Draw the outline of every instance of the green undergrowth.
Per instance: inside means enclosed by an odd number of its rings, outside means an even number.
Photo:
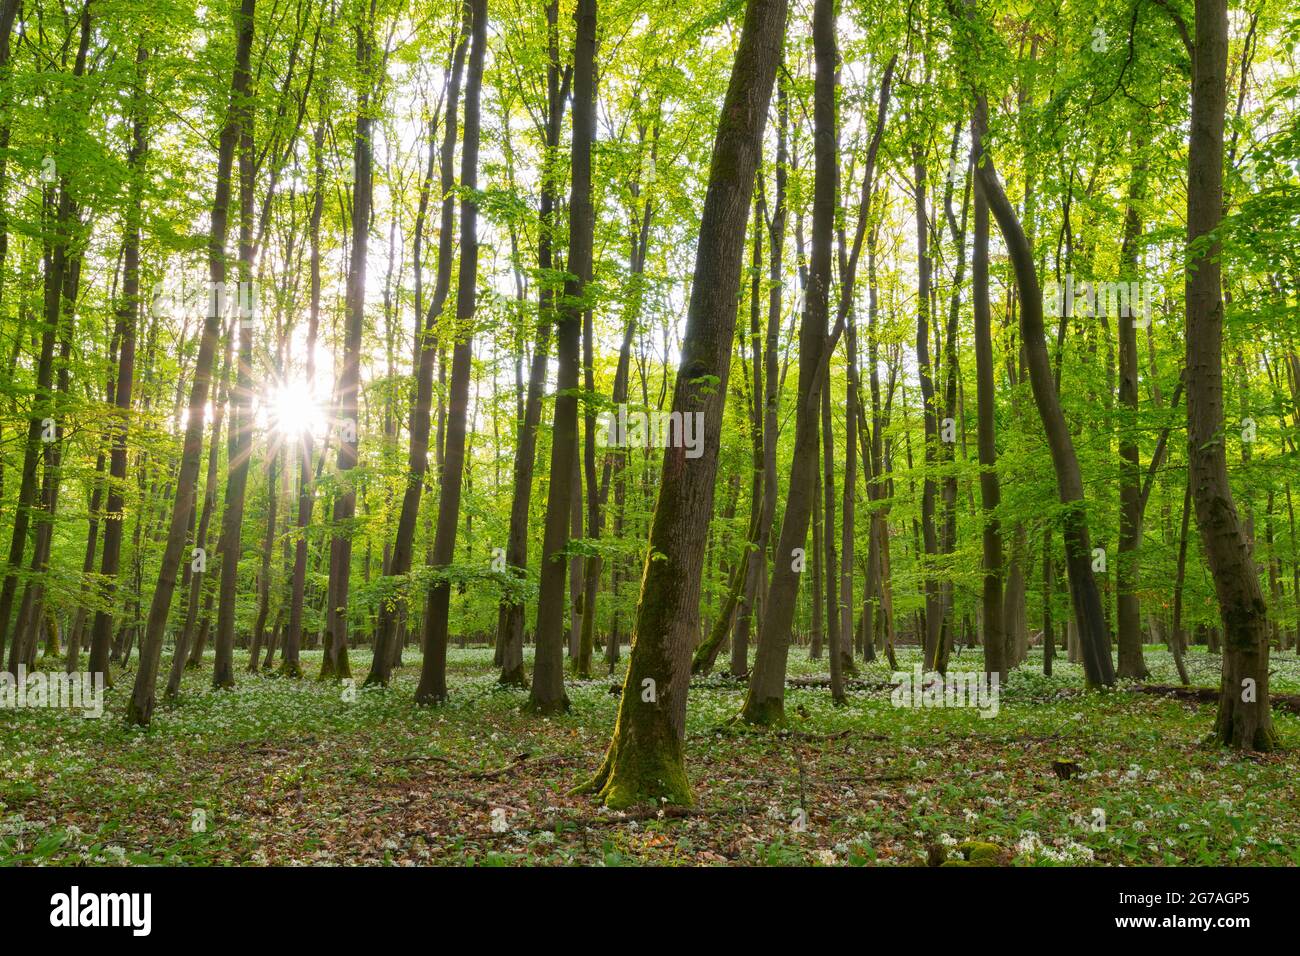
[[[101,720],[53,710],[0,710],[0,863],[229,864],[925,865],[936,851],[959,866],[972,842],[996,846],[1005,865],[1300,864],[1300,717],[1275,711],[1283,751],[1248,757],[1205,745],[1213,708],[1125,689],[1084,693],[1080,668],[1057,659],[1054,677],[1044,677],[1036,653],[1002,688],[997,716],[985,719],[974,709],[894,708],[882,683],[891,676],[883,661],[864,666],[846,707],[834,707],[826,687],[789,688],[784,726],[769,732],[732,723],[744,700],[744,684],[715,677],[694,683],[688,712],[687,769],[697,803],[690,811],[651,806],[615,813],[570,790],[599,767],[616,714],[615,678],[569,683],[570,713],[542,719],[524,712],[527,691],[498,687],[490,648],[451,649],[448,704],[433,709],[413,706],[419,655],[410,651],[388,690],[316,681],[320,652],[303,654],[305,680],[247,675],[238,660],[236,690],[210,690],[211,665],[187,672],[180,702],[158,708],[150,729],[127,728],[122,717],[134,670],[118,674]],[[1274,692],[1300,694],[1300,661],[1290,651],[1272,660]],[[1196,647],[1187,655],[1194,684],[1216,684],[1220,659]],[[1173,661],[1162,648],[1146,648],[1155,683],[1177,683]],[[825,664],[794,648],[790,676],[820,676]],[[956,652],[950,670],[980,670],[979,651]],[[1079,771],[1062,780],[1052,771],[1054,760],[1074,761]],[[365,649],[353,653],[354,672],[369,662]],[[910,670],[916,654],[903,648],[899,665]]]

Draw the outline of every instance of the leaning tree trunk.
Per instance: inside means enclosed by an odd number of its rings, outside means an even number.
[[[1251,544],[1238,516],[1227,472],[1224,438],[1222,354],[1223,305],[1219,240],[1214,236],[1223,214],[1223,150],[1228,29],[1227,0],[1196,0],[1191,126],[1188,151],[1187,215],[1189,252],[1185,283],[1189,471],[1198,527],[1220,607],[1223,630],[1222,682],[1214,735],[1221,744],[1247,750],[1272,750],[1278,743],[1271,718],[1268,688],[1268,632],[1267,611],[1254,563]]]
[[[705,536],[701,532],[712,513],[722,417],[736,317],[749,204],[761,150],[762,137],[784,34],[787,0],[748,0],[740,39],[714,145],[701,222],[681,359],[674,386],[672,411],[705,416],[701,457],[687,460],[685,447],[666,449],[644,571],[630,659],[612,740],[600,770],[580,789],[598,793],[611,808],[661,798],[680,804],[693,800],[684,765],[685,718],[691,654],[698,635],[699,601]]]
[[[181,460],[166,543],[140,649],[140,660],[127,715],[128,723],[148,725],[155,703],[156,679],[170,607],[194,501],[203,447],[203,428],[213,363],[221,323],[211,294],[203,328],[192,385]],[[209,276],[212,290],[225,288],[226,270],[225,254],[231,187],[231,174],[236,146],[240,141],[244,102],[250,82],[249,62],[253,37],[255,0],[242,0],[238,17],[236,55],[226,122],[219,141],[216,187],[211,215],[211,231],[209,239]]]
[[[1113,684],[1115,678],[1108,633],[1101,600],[1092,568],[1092,557],[1083,487],[1078,461],[1057,394],[1045,338],[1041,291],[1035,271],[1032,248],[1017,215],[1002,187],[992,156],[982,150],[975,158],[976,174],[1008,248],[1021,298],[1021,333],[1033,392],[1047,440],[1057,480],[1058,494],[1064,510],[1062,525],[1071,595],[1077,624],[1087,683],[1091,686]]]
[[[757,652],[741,717],[747,723],[770,724],[784,720],[784,690],[792,622],[803,562],[794,553],[805,545],[818,469],[819,398],[826,367],[824,355],[831,343],[827,336],[832,240],[838,184],[834,106],[834,78],[827,73],[835,58],[819,53],[815,93],[815,172],[810,273],[800,331],[799,380],[795,416],[795,437],[788,495]],[[824,44],[827,19],[833,32],[834,12],[829,0],[818,0],[814,14],[814,34]],[[814,592],[815,602],[822,596]]]

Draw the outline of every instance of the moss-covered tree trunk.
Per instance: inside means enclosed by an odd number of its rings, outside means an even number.
[[[692,797],[682,758],[691,654],[697,639],[704,537],[700,532],[712,514],[722,415],[733,342],[747,217],[769,104],[784,35],[787,0],[747,0],[743,26],[715,140],[701,224],[680,364],[673,390],[672,411],[704,415],[701,457],[689,459],[685,447],[666,448],[642,581],[631,654],[613,737],[601,768],[581,789],[599,794],[608,806],[625,806],[648,799],[690,804]]]

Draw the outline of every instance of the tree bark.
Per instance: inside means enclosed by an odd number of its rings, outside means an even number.
[[[684,447],[666,449],[644,571],[632,648],[612,740],[601,768],[581,789],[599,794],[607,806],[621,807],[652,798],[690,804],[692,796],[684,765],[685,718],[691,653],[697,638],[704,537],[700,533],[712,513],[721,424],[735,326],[746,225],[765,124],[784,34],[787,0],[748,0],[741,35],[715,141],[701,223],[681,359],[673,390],[672,411],[703,414],[702,456],[689,461]]]
[[[570,540],[574,506],[579,489],[577,415],[580,337],[585,309],[583,301],[592,270],[594,217],[591,177],[591,149],[595,118],[595,57],[597,0],[580,0],[575,12],[577,33],[575,44],[569,245],[566,284],[557,319],[558,380],[554,411],[550,471],[537,618],[534,672],[528,707],[533,713],[544,714],[568,710],[569,702],[564,687],[563,657],[566,630],[564,588],[567,564],[564,553]]]
[[[1223,668],[1215,736],[1221,744],[1244,750],[1271,750],[1278,744],[1271,717],[1268,689],[1267,610],[1256,571],[1250,541],[1238,516],[1227,472],[1223,410],[1221,244],[1215,235],[1223,214],[1223,141],[1225,116],[1228,19],[1226,0],[1196,0],[1191,122],[1188,151],[1187,223],[1189,252],[1185,283],[1189,471],[1198,527],[1217,596],[1223,628]]]
[[[478,216],[477,197],[481,91],[487,38],[487,0],[467,0],[471,38],[465,95],[465,111],[461,173],[461,236],[456,308],[456,337],[453,345],[441,487],[432,558],[434,578],[427,591],[424,618],[424,653],[421,676],[415,697],[417,704],[432,705],[446,701],[446,656],[449,621],[451,583],[445,576],[454,559],[462,485],[464,478],[469,385],[472,371],[473,331],[477,299],[478,255]]]
[[[128,723],[148,725],[155,703],[156,679],[170,607],[194,502],[203,446],[203,428],[214,357],[222,321],[211,294],[208,303],[190,395],[182,455],[166,542],[140,650],[140,660],[127,715]],[[242,134],[243,107],[250,81],[249,61],[254,29],[255,0],[241,0],[241,8],[236,20],[236,55],[226,121],[219,140],[217,174],[208,248],[210,289],[224,288],[226,280],[226,244],[234,153]]]
[[[439,166],[442,201],[437,268],[433,295],[419,332],[415,374],[416,388],[410,415],[410,434],[406,482],[392,553],[385,575],[397,580],[403,590],[412,565],[415,533],[424,483],[428,467],[434,361],[437,353],[437,325],[449,291],[452,260],[455,210],[454,155],[458,124],[458,105],[470,24],[465,24],[457,41],[448,76],[445,118]],[[407,616],[405,594],[389,596],[381,602],[370,671],[365,684],[387,685],[400,646],[395,648],[401,623]]]

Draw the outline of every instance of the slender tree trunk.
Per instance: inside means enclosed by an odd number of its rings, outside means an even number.
[[[240,233],[239,237],[237,306],[230,335],[238,335],[234,388],[231,402],[225,499],[222,517],[222,536],[225,542],[220,564],[217,624],[212,685],[215,689],[235,687],[233,654],[237,611],[239,562],[242,555],[242,528],[252,451],[252,326],[259,317],[258,295],[253,278],[254,255],[253,232],[254,198],[254,164],[253,117],[251,106],[241,106],[239,153],[238,160]]]
[[[783,291],[785,228],[787,218],[788,146],[788,97],[784,83],[778,80],[777,101],[777,143],[774,174],[775,182],[775,202],[769,227],[768,270],[768,313],[764,354],[762,448],[763,498],[756,535],[747,567],[746,600],[741,607],[732,640],[730,671],[732,677],[742,679],[749,675],[748,650],[755,602],[764,595],[768,570],[768,554],[779,491],[776,461],[780,396],[780,381],[778,357]],[[760,194],[760,211],[764,204]]]
[[[215,510],[219,484],[218,469],[220,458],[220,445],[228,398],[231,365],[233,357],[233,337],[227,335],[224,360],[219,373],[218,396],[214,404],[212,431],[209,441],[209,451],[203,505],[194,539],[195,547],[186,570],[189,574],[189,593],[185,619],[177,639],[165,692],[166,699],[174,698],[179,692],[184,669],[200,667],[208,631],[206,615],[200,628],[200,604],[208,577],[206,569],[210,550],[210,523]],[[218,536],[217,556],[221,553],[221,540]],[[192,509],[190,523],[193,527],[194,513]]]
[[[1121,430],[1119,453],[1121,461],[1120,480],[1120,520],[1116,574],[1117,614],[1118,677],[1142,680],[1150,676],[1143,657],[1141,609],[1137,592],[1143,515],[1139,450],[1136,438],[1138,397],[1137,296],[1132,296],[1127,308],[1121,305],[1118,320],[1119,348],[1119,401],[1130,417]],[[1121,282],[1135,281],[1138,265],[1138,241],[1142,231],[1141,206],[1145,196],[1146,172],[1143,160],[1138,160],[1131,171],[1121,258]],[[1139,153],[1146,145],[1139,135],[1133,145]]]
[[[343,351],[338,400],[340,431],[336,465],[340,486],[334,499],[330,548],[330,566],[321,679],[343,680],[352,676],[348,656],[350,583],[352,558],[352,522],[356,513],[357,490],[354,472],[359,461],[361,364],[365,310],[366,275],[372,196],[373,152],[372,132],[374,119],[370,103],[377,87],[374,72],[374,0],[367,11],[359,12],[356,52],[358,106],[353,149],[353,181],[351,211],[351,253],[347,276]]]
[[[181,463],[176,483],[168,534],[141,646],[140,661],[127,714],[127,722],[144,725],[149,723],[154,706],[157,675],[171,602],[194,503],[203,445],[203,428],[213,362],[220,330],[220,318],[211,294],[203,328],[189,402]],[[219,141],[216,188],[211,215],[211,231],[209,239],[209,276],[212,290],[223,289],[227,278],[225,255],[234,154],[242,134],[243,105],[250,82],[249,60],[253,37],[255,0],[241,0],[241,8],[236,20],[236,55],[226,122]]]
[[[835,536],[836,523],[834,474],[835,464],[833,426],[830,382],[824,384],[821,399],[821,435],[825,478],[823,491],[825,515],[823,535],[826,614],[825,618],[827,649],[830,668],[832,702],[841,705],[846,702],[843,683],[844,662],[837,595],[839,590]],[[814,600],[820,600],[822,595],[815,595]],[[830,46],[833,54],[833,40]]]
[[[928,670],[936,667],[946,616],[938,577],[931,560],[940,552],[935,520],[937,487],[934,478],[935,456],[939,437],[932,363],[929,347],[929,332],[931,317],[931,278],[932,266],[929,248],[930,229],[926,197],[926,169],[924,152],[919,145],[914,147],[914,197],[917,250],[916,349],[918,374],[923,407],[924,447],[924,470],[921,507],[921,524],[924,558],[921,565],[925,602],[925,630],[923,638],[924,667]]]
[[[799,351],[799,380],[795,418],[795,437],[788,494],[769,592],[769,604],[761,630],[754,666],[741,716],[747,723],[770,724],[784,720],[784,689],[792,620],[799,584],[801,563],[795,552],[805,544],[817,471],[820,390],[825,380],[829,342],[827,335],[832,244],[838,182],[834,96],[834,9],[829,0],[817,0],[814,12],[814,36],[817,44],[814,115],[815,162],[811,258],[805,308],[801,323]]]
[[[591,146],[594,133],[595,56],[597,0],[580,0],[575,13],[577,36],[575,44],[573,125],[568,272],[573,278],[566,282],[564,298],[557,320],[558,378],[554,412],[550,471],[537,618],[535,664],[528,708],[537,714],[568,710],[569,703],[564,687],[563,674],[565,549],[568,544],[575,497],[578,492],[577,397],[579,362],[579,340],[584,309],[582,300],[592,271],[594,217],[591,187]]]
[[[466,0],[472,29],[465,94],[465,112],[460,183],[462,188],[460,260],[456,305],[456,338],[453,346],[441,488],[432,558],[435,577],[426,594],[424,623],[424,652],[421,675],[415,698],[422,705],[438,704],[446,700],[446,655],[449,624],[451,582],[437,573],[445,573],[454,558],[462,486],[466,465],[465,452],[470,378],[472,373],[473,329],[477,297],[478,257],[478,217],[477,196],[481,92],[487,35],[487,0]]]
[[[458,106],[469,30],[462,28],[448,73],[446,117],[440,155],[440,181],[442,200],[437,269],[433,296],[419,335],[416,366],[416,391],[411,410],[407,476],[394,546],[386,575],[402,580],[409,574],[413,557],[414,539],[423,487],[427,471],[431,420],[433,365],[436,354],[437,324],[449,292],[452,260],[455,210],[454,155],[458,122]],[[399,597],[382,602],[380,608],[372,664],[366,683],[387,685],[395,659],[395,644],[407,601]]]
[[[996,467],[995,384],[991,310],[989,300],[989,251],[990,227],[988,203],[980,183],[976,178],[974,204],[974,243],[972,263],[975,356],[977,369],[978,449],[983,526],[982,541],[983,568],[982,603],[984,662],[986,673],[1004,679],[1008,669],[1005,657],[1005,639],[1003,634],[1002,551],[1000,522],[997,513],[1000,503],[1000,487]],[[987,106],[983,97],[978,97],[971,123],[972,153],[980,155],[987,119]]]
[[[552,245],[555,209],[559,187],[556,163],[570,72],[560,76],[558,29],[558,0],[549,0],[546,10],[548,29],[547,104],[545,141],[538,219],[538,337],[530,367],[524,414],[517,446],[506,557],[507,571],[520,581],[527,575],[528,523],[536,454],[537,431],[540,422],[554,312],[555,291],[550,275],[553,265]],[[498,642],[501,658],[499,683],[510,686],[524,686],[528,683],[522,659],[526,610],[523,601],[509,593],[502,598],[498,611]]]
[[[1182,613],[1187,551],[1188,530],[1191,507],[1191,483],[1190,478],[1186,483],[1181,515],[1176,576],[1174,584],[1174,596],[1171,647],[1181,683],[1185,686],[1190,686],[1190,680],[1184,659],[1183,652],[1185,646]]]
[[[36,399],[28,425],[20,487],[14,517],[10,550],[3,583],[0,587],[0,660],[3,660],[20,568],[24,557],[32,510],[37,507],[37,467],[45,451],[46,418],[54,411],[52,394],[54,354],[62,311],[64,276],[68,266],[69,230],[76,211],[66,172],[60,176],[55,203],[54,237],[46,255],[44,323],[36,372]],[[84,75],[91,28],[90,2],[81,8],[80,39],[73,72],[74,78]],[[0,44],[5,54],[4,69],[8,69],[9,34],[17,7],[0,11]],[[23,639],[16,627],[10,657]],[[105,653],[100,669],[108,680],[107,656]],[[4,138],[8,140],[9,124],[4,121]]]
[[[302,676],[300,653],[302,642],[302,621],[306,590],[306,574],[309,546],[308,537],[314,505],[315,493],[312,470],[313,441],[310,432],[304,430],[298,450],[299,462],[298,501],[290,598],[289,620],[281,658],[280,672],[283,677],[298,678]],[[312,148],[314,163],[313,197],[308,229],[310,287],[306,355],[306,379],[308,390],[315,387],[315,353],[320,321],[321,275],[320,225],[323,211],[325,170],[324,161],[324,141],[325,125],[322,119],[315,128]],[[322,465],[326,451],[322,448],[321,459]]]

